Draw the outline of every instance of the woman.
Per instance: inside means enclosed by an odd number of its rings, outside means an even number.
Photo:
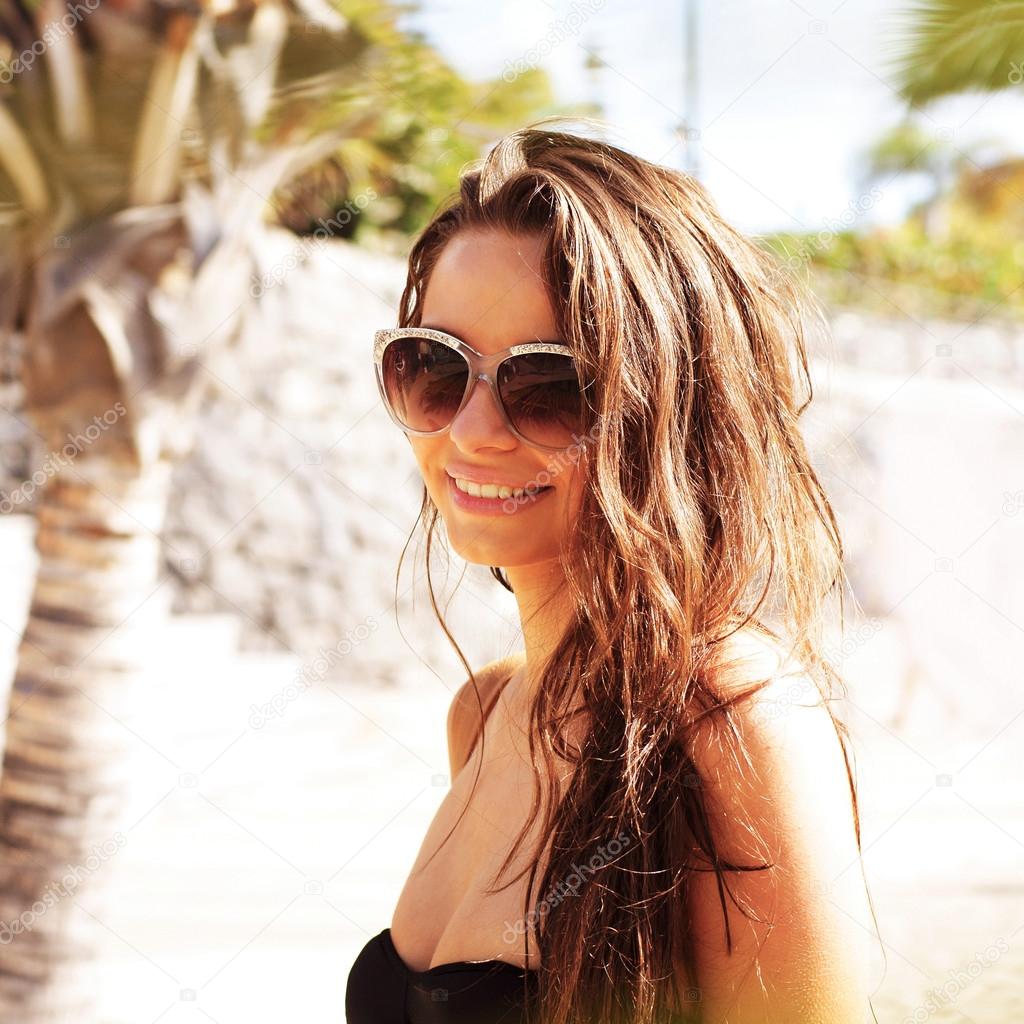
[[[460,194],[438,212],[413,246],[398,328],[377,332],[375,358],[382,399],[409,440],[424,480],[428,545],[440,517],[452,547],[468,561],[484,565],[517,599],[526,650],[472,673],[454,698],[448,721],[452,782],[399,899],[391,925],[367,944],[350,972],[346,1000],[349,1024],[504,1021],[861,1024],[868,1016],[866,924],[870,904],[861,873],[858,805],[842,727],[825,701],[837,678],[822,649],[827,596],[837,591],[842,614],[842,543],[796,423],[810,399],[804,335],[811,305],[770,256],[725,223],[699,182],[594,139],[558,130],[546,118],[502,140],[461,178]]]

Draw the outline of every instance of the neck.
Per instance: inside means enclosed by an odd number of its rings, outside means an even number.
[[[525,699],[530,699],[541,673],[571,621],[572,613],[564,577],[557,559],[542,563],[506,568],[505,572],[513,588],[518,607],[525,648],[525,661],[512,682]]]

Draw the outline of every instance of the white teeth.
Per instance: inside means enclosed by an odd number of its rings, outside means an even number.
[[[503,485],[489,484],[482,485],[458,477],[454,478],[456,486],[461,490],[473,496],[487,498],[500,498],[504,500],[509,497],[523,497],[534,493],[540,488],[512,488]]]

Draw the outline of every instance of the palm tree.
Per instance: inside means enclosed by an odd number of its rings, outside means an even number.
[[[328,4],[211,0],[201,5],[85,0],[73,10],[57,0],[27,6],[8,0],[0,4],[0,38],[8,57],[0,72],[0,331],[23,334],[26,411],[46,455],[37,510],[39,570],[12,688],[0,789],[0,1019],[26,1023],[91,1019],[87,967],[91,921],[72,901],[82,887],[103,884],[103,863],[121,844],[133,702],[141,699],[152,632],[160,623],[158,542],[171,468],[191,447],[204,362],[216,360],[229,344],[251,303],[252,245],[277,186],[331,153],[359,127],[351,122],[311,133],[302,114],[320,98],[352,86],[365,41]]]
[[[172,467],[192,446],[206,368],[230,356],[230,343],[256,301],[255,257],[265,219],[309,227],[346,190],[383,190],[379,224],[401,230],[416,227],[487,138],[549,110],[552,95],[546,73],[531,68],[510,81],[467,83],[397,20],[408,5],[379,0],[121,0],[0,0],[0,340],[21,340],[26,410],[44,456],[37,507],[39,569],[11,693],[0,785],[0,1020],[22,1024],[91,1019],[88,971],[91,920],[72,900],[88,884],[95,905],[107,857],[118,849],[129,784],[132,708],[143,697],[154,632],[163,622],[158,544]]]
[[[912,105],[924,104],[948,95],[971,90],[994,91],[1021,86],[1024,76],[1024,5],[1018,0],[919,0],[918,4],[900,13],[901,26],[894,42],[893,75],[901,95]]]

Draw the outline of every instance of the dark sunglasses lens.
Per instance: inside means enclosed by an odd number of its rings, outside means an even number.
[[[424,431],[441,430],[452,422],[466,390],[469,368],[465,359],[455,350],[432,339],[417,337],[402,337],[391,341],[384,350],[381,369],[384,389],[388,402],[397,418],[410,429]]]
[[[510,419],[518,431],[531,442],[557,448],[571,445],[582,421],[582,396],[574,362],[571,356],[554,353],[532,353],[512,357],[499,366],[498,387]]]

